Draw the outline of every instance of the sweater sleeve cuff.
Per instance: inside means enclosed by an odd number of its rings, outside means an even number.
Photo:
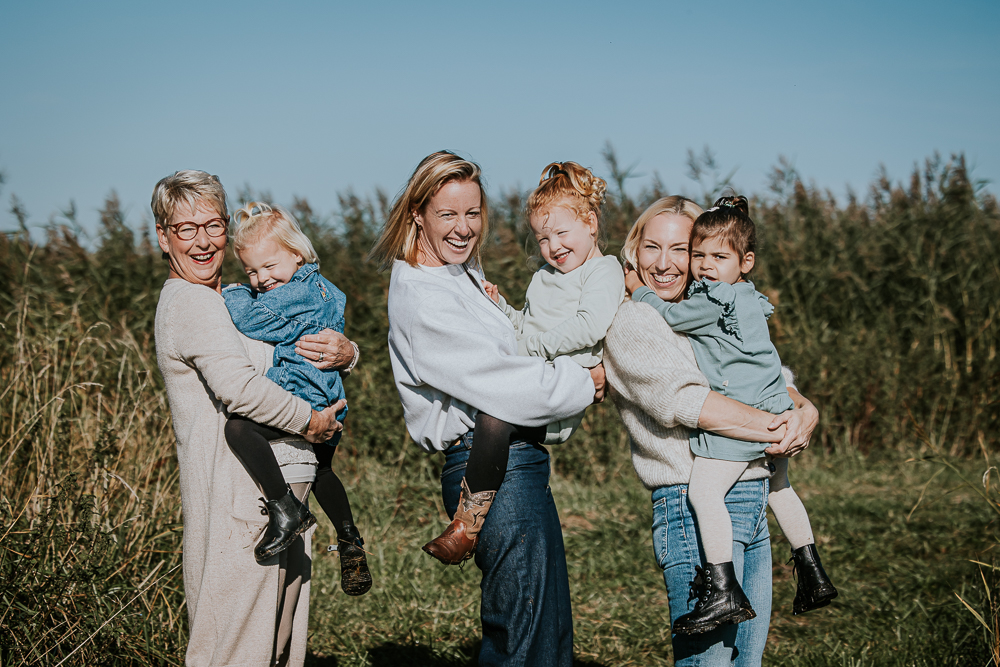
[[[676,396],[677,408],[675,412],[675,420],[679,423],[693,429],[697,428],[703,406],[711,390],[708,386],[691,384],[678,391]]]
[[[295,412],[292,419],[289,423],[288,430],[293,433],[300,434],[304,434],[311,420],[312,409],[308,402],[302,399],[295,397]]]

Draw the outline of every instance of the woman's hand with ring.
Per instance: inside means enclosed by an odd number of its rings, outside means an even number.
[[[347,368],[355,360],[355,348],[346,336],[331,329],[326,329],[317,334],[304,335],[296,341],[295,351],[314,366],[322,370],[340,369]]]

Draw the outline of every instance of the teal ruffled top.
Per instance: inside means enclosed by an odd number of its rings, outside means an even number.
[[[767,322],[774,310],[767,297],[756,291],[752,282],[741,282],[734,285],[723,282],[699,281],[690,286],[687,299],[677,303],[662,301],[650,288],[642,287],[633,293],[631,299],[654,306],[674,330],[688,335],[700,370],[705,374],[713,390],[748,405],[777,414],[792,407],[781,371],[780,359],[770,339]],[[709,447],[707,443],[696,449],[693,442],[692,448],[697,455],[730,460],[752,460],[761,456],[766,445],[713,436],[720,443],[730,443],[725,447]]]

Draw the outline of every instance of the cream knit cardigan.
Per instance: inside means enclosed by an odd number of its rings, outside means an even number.
[[[685,335],[674,332],[654,308],[644,303],[627,301],[621,305],[605,340],[604,361],[611,397],[630,436],[632,463],[646,489],[688,483],[694,458],[689,445],[690,430],[696,428],[703,405],[710,391],[707,379],[698,369],[690,343]],[[750,463],[740,480],[760,479],[770,476],[764,457]]]
[[[193,667],[214,665],[264,667],[271,664],[279,590],[278,565],[261,566],[254,561],[253,544],[266,520],[258,506],[259,490],[227,446],[223,432],[228,412],[238,413],[256,421],[298,434],[306,427],[312,411],[308,403],[288,393],[262,375],[272,361],[273,347],[242,336],[233,325],[222,297],[212,289],[172,278],[164,284],[156,311],[155,330],[157,361],[165,382],[176,439],[183,520],[183,574],[190,634],[185,663]],[[310,583],[306,575],[294,615],[289,665],[302,665],[305,657]],[[310,553],[309,535],[306,535],[306,554]]]

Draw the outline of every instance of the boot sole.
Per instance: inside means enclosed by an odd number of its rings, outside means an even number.
[[[737,624],[752,619],[756,617],[756,612],[751,609],[741,609],[711,623],[687,627],[672,628],[673,633],[687,635],[702,634],[714,630],[724,624]]]
[[[360,555],[346,555],[341,552],[341,587],[345,594],[352,596],[361,596],[371,589],[373,581],[367,563],[366,554],[362,550]]]
[[[260,555],[255,554],[255,558],[257,562],[262,564],[263,562],[284,551],[290,546],[295,539],[304,533],[316,523],[315,516],[310,515],[310,517],[302,523],[300,527],[284,542],[280,544],[275,548]]]
[[[832,601],[834,599],[838,597],[839,593],[835,588],[831,593],[826,594],[814,600],[810,603],[801,607],[793,606],[793,616],[797,615],[828,606]]]
[[[423,551],[445,565],[458,565],[470,559],[476,551],[474,549],[462,558],[457,560],[451,559],[446,559],[436,554],[428,548],[428,545],[424,545],[422,548]]]

